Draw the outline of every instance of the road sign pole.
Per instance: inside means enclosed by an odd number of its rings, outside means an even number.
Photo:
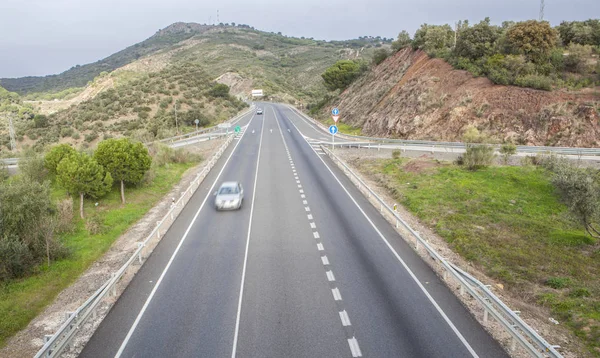
[[[332,150],[334,150],[334,140],[335,136],[336,135],[332,134]]]

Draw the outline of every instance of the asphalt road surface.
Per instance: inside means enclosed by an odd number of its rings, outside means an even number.
[[[316,146],[305,140],[304,135],[322,140],[324,135],[286,106],[260,103],[264,115],[251,113],[240,120],[239,125],[248,125],[242,136],[232,144],[101,324],[82,352],[81,357],[476,357],[508,357],[503,350],[476,321],[431,270]],[[216,212],[212,194],[222,181],[241,181],[244,188],[244,201],[241,210]]]

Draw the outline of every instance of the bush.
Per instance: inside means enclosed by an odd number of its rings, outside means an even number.
[[[545,76],[537,75],[527,75],[525,76],[517,77],[515,81],[515,85],[522,87],[528,87],[542,90],[551,91],[553,82],[551,78]]]
[[[378,65],[384,61],[389,55],[389,52],[385,49],[377,49],[374,53],[372,61],[374,65]]]
[[[6,237],[4,238],[0,238],[0,281],[4,281],[9,279],[22,277],[29,273],[34,263],[33,255],[31,253],[28,247],[25,243],[14,237]]]
[[[553,288],[558,289],[564,288],[569,286],[571,282],[570,278],[564,277],[549,277],[545,282],[546,285]]]
[[[56,220],[56,226],[55,231],[58,233],[64,233],[71,232],[73,228],[73,220],[74,216],[73,209],[73,199],[69,197],[69,198],[58,201],[57,205]]]
[[[45,166],[45,162],[43,157],[34,153],[26,153],[28,154],[22,158],[24,159],[19,165],[19,172],[30,180],[35,181],[42,183],[46,179],[48,175],[48,171]]]
[[[98,133],[95,131],[94,131],[90,133],[85,135],[85,139],[84,137],[85,142],[91,142],[98,138]]]
[[[229,86],[225,85],[226,84],[217,83],[210,89],[209,94],[214,97],[226,98],[229,97],[229,93],[230,89]]]
[[[90,235],[96,235],[105,232],[106,228],[102,219],[101,216],[96,213],[94,213],[87,218],[85,224],[86,229]]]
[[[485,144],[480,144],[466,143],[466,150],[462,157],[462,162],[465,167],[470,170],[475,170],[490,166],[492,164],[495,157],[494,150],[492,146]]]
[[[564,65],[566,69],[572,72],[581,74],[585,75],[592,71],[590,64],[589,66],[588,61],[592,54],[592,47],[588,45],[582,45],[571,43],[567,48],[568,56],[564,57]]]
[[[340,60],[333,65],[326,69],[326,71],[321,75],[328,90],[333,91],[339,89],[344,90],[357,78],[364,72],[365,68],[357,61],[345,60]]]
[[[393,159],[397,159],[401,157],[401,151],[399,150],[393,150],[392,153],[392,157]]]
[[[509,158],[516,153],[517,148],[515,144],[510,143],[506,143],[501,146],[500,150],[501,156],[502,154],[504,164],[507,165],[508,163]]]
[[[201,156],[188,153],[183,149],[174,149],[168,146],[159,143],[156,152],[153,162],[158,166],[165,166],[172,163],[184,163],[201,160]]]

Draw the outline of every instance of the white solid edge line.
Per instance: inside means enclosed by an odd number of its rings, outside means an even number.
[[[181,247],[196,220],[209,197],[211,197],[210,193],[211,193],[221,175],[241,141],[240,139],[234,147],[226,161],[215,179],[206,197],[190,223],[181,240],[172,255],[156,284],[151,292],[129,331],[114,357],[117,358],[121,356],[125,348],[151,301],[162,281],[166,273],[170,267],[174,259]],[[253,113],[249,123],[251,122],[254,117]],[[242,137],[246,134],[244,133]]]
[[[264,120],[261,126],[261,136],[259,142],[259,147],[257,159],[255,178],[252,199],[252,203],[250,211],[250,216],[245,253],[242,274],[240,286],[239,298],[234,337],[231,357],[235,358],[236,354],[239,329],[243,296],[246,270],[251,232],[253,212],[255,201],[256,190],[260,158],[261,149],[264,130]]]
[[[345,192],[359,210],[377,233],[381,239],[382,239],[398,260],[407,271],[411,277],[450,327],[472,356],[478,358],[477,354],[448,317],[437,303],[421,283],[416,276],[380,231],[364,211],[330,168],[325,162],[323,158],[317,154],[310,144],[309,146],[321,161]],[[301,132],[290,119],[290,122],[300,134]]]

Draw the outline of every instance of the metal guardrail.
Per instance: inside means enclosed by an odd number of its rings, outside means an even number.
[[[513,339],[511,349],[515,351],[517,342],[531,357],[563,357],[556,350],[557,346],[550,345],[519,317],[517,312],[513,311],[507,306],[484,285],[473,277],[446,260],[434,249],[391,208],[352,170],[328,148],[322,145],[321,147],[335,163],[341,167],[355,185],[361,190],[365,190],[369,197],[375,200],[380,206],[380,213],[384,214],[384,209],[395,220],[396,228],[401,224],[411,235],[415,241],[415,248],[418,252],[421,245],[433,259],[441,265],[444,280],[448,280],[448,274],[460,285],[461,296],[468,292],[482,306],[484,313],[483,321],[486,325],[490,314],[496,320]]]
[[[1,162],[5,165],[14,165],[18,164],[19,160],[19,158],[6,158],[4,159],[0,159],[0,163]]]
[[[112,274],[110,279],[106,282],[75,311],[71,313],[67,313],[68,318],[64,324],[51,336],[46,336],[44,346],[36,353],[35,358],[48,357],[58,357],[68,345],[75,334],[87,321],[90,316],[95,317],[98,306],[108,296],[116,296],[116,286],[120,280],[130,267],[136,262],[140,265],[143,263],[144,255],[144,250],[152,240],[160,240],[161,236],[161,229],[164,224],[167,228],[163,231],[163,235],[174,221],[177,216],[199,187],[201,183],[236,136],[232,134],[211,158],[202,170],[190,184],[177,201],[172,203],[170,208],[161,220],[157,222],[157,226],[152,231],[143,242],[138,242],[138,247],[118,271]]]
[[[379,143],[397,143],[409,146],[426,146],[442,148],[452,148],[465,149],[465,143],[461,142],[428,141],[426,140],[408,140],[388,138],[362,136],[338,133],[336,136],[349,139],[367,141]],[[600,148],[566,147],[534,146],[526,146],[520,145],[516,147],[518,153],[529,153],[533,154],[544,153],[551,153],[565,155],[586,156],[600,156]],[[322,130],[329,134],[327,127],[317,120],[307,115],[293,106],[288,106],[293,110],[311,122]],[[501,145],[492,145],[498,150]]]
[[[208,133],[216,131],[220,129],[217,124],[217,126],[208,127],[197,131],[195,131],[181,135],[171,137],[162,139],[155,142],[164,143],[171,143],[185,139],[188,139],[199,135]],[[224,123],[228,123],[233,124],[240,120],[244,116],[254,110],[255,106],[250,106],[247,110],[237,115]]]

